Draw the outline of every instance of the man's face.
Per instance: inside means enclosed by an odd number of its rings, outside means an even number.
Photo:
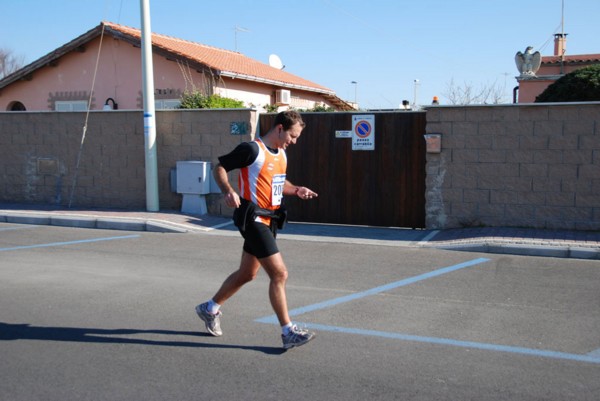
[[[283,126],[280,126],[280,132],[279,136],[280,142],[280,147],[285,150],[291,144],[295,144],[297,140],[300,136],[303,128],[299,123],[296,123],[287,130],[283,130]]]

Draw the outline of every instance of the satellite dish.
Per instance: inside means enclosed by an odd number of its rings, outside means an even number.
[[[286,67],[282,64],[280,57],[275,54],[271,54],[269,57],[269,65],[274,68],[281,70]]]

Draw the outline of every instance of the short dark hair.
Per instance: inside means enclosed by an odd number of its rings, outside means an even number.
[[[273,127],[281,124],[284,130],[287,130],[297,123],[299,123],[301,127],[305,128],[305,124],[301,116],[297,111],[292,110],[289,110],[278,113],[274,121]]]

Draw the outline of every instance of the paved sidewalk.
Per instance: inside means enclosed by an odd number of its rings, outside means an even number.
[[[600,232],[532,229],[503,227],[490,227],[437,230],[414,230],[410,229],[320,224],[297,223],[291,222],[279,233],[279,238],[310,241],[356,243],[392,246],[427,247],[451,250],[503,254],[555,257],[564,257],[600,260]],[[23,224],[50,225],[86,228],[113,229],[117,230],[186,233],[237,234],[230,218],[208,215],[190,215],[175,211],[165,211],[155,212],[108,209],[70,209],[47,206],[12,204],[0,204],[0,222]]]

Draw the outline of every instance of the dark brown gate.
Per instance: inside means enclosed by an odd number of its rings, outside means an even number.
[[[288,207],[290,221],[396,227],[425,228],[425,126],[425,112],[403,112],[337,113],[302,113],[306,126],[298,142],[287,149],[288,161],[287,178],[294,184],[308,186],[320,195],[316,200],[303,201],[294,197],[287,197],[285,201]],[[369,114],[375,116],[375,151],[352,151],[352,138],[336,138],[336,130],[352,130],[352,114]],[[266,133],[274,120],[274,113],[260,116],[260,132]]]

